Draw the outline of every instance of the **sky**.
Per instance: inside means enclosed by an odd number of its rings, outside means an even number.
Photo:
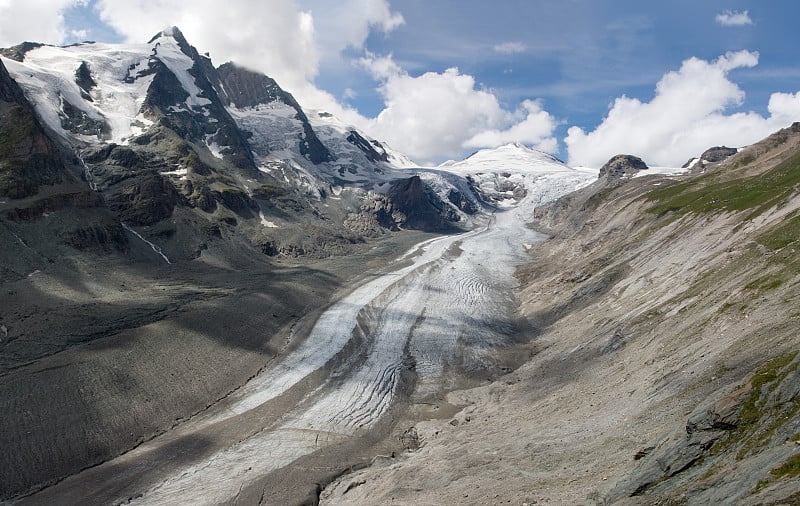
[[[640,155],[651,166],[679,166],[713,145],[746,146],[800,119],[800,34],[794,26],[800,17],[800,1],[676,0],[667,3],[626,0],[421,0],[226,0],[0,0],[0,47],[28,40],[62,45],[84,41],[143,43],[166,26],[176,25],[200,52],[208,52],[217,66],[230,60],[272,76],[307,109],[327,110],[425,165],[463,157],[476,150],[516,141],[554,154],[572,165],[598,167],[617,153]]]

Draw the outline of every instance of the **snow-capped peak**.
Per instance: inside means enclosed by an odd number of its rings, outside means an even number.
[[[460,162],[447,161],[439,168],[458,173],[471,173],[485,171],[496,171],[501,170],[505,171],[526,173],[539,172],[568,171],[572,169],[550,154],[531,148],[519,143],[510,143],[496,148],[479,150]]]

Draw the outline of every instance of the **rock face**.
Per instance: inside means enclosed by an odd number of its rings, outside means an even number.
[[[427,189],[418,175],[407,179],[392,182],[391,187],[387,193],[382,195],[377,195],[367,205],[369,210],[374,213],[379,224],[383,227],[391,230],[410,229],[428,231],[444,231],[452,226],[442,214],[445,206],[438,197]],[[457,216],[451,216],[451,221],[458,221]]]
[[[348,142],[349,142],[363,151],[369,160],[375,162],[381,161],[386,162],[388,161],[388,154],[383,149],[379,152],[376,148],[381,148],[381,145],[374,146],[356,131],[352,129],[346,138]]]
[[[730,148],[723,146],[719,146],[717,147],[713,147],[707,150],[702,154],[700,158],[708,162],[715,163],[720,162],[736,154],[739,151],[735,148]]]
[[[41,185],[58,183],[69,176],[61,159],[61,155],[57,147],[48,137],[36,116],[32,107],[15,81],[11,77],[0,60],[0,197],[21,198],[30,196],[36,193]]]
[[[259,105],[266,105],[276,101],[292,107],[296,112],[296,118],[303,123],[303,134],[298,141],[301,154],[305,155],[315,164],[331,161],[335,158],[319,139],[309,122],[305,113],[292,95],[286,92],[272,79],[267,76],[247,70],[229,62],[219,67],[218,71],[224,92],[229,102],[240,108],[255,107]]]
[[[628,178],[636,175],[640,171],[649,169],[647,165],[642,159],[635,156],[629,155],[616,155],[609,160],[599,171],[599,178],[606,178],[612,180],[617,180],[623,178]]]
[[[694,158],[688,161],[682,168],[689,168],[691,173],[698,173],[704,171],[708,168],[713,166],[737,154],[739,150],[735,148],[730,148],[723,146],[718,146],[707,149],[699,158]]]

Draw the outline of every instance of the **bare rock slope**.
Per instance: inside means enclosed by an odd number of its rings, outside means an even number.
[[[531,263],[518,271],[520,311],[539,329],[528,336],[530,360],[514,372],[478,388],[454,392],[441,400],[464,407],[453,419],[418,422],[413,430],[419,442],[398,458],[379,460],[371,467],[343,477],[322,491],[324,504],[796,504],[800,498],[800,377],[798,373],[800,270],[797,241],[800,230],[800,123],[730,158],[698,177],[638,177],[616,187],[601,181],[537,210],[536,225],[554,236],[531,251]]]

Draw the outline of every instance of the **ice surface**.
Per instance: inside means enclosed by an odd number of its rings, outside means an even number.
[[[321,315],[307,338],[292,352],[267,369],[234,394],[229,408],[208,418],[203,425],[224,423],[281,395],[324,367],[332,371],[321,385],[271,427],[230,446],[198,464],[177,470],[134,502],[157,505],[176,500],[207,504],[232,500],[249,472],[259,476],[281,467],[324,446],[338,442],[374,425],[392,406],[402,382],[402,374],[413,361],[418,380],[414,397],[421,400],[446,388],[448,367],[481,367],[491,363],[492,349],[508,343],[513,329],[511,318],[514,306],[515,267],[528,259],[526,249],[542,237],[527,226],[535,207],[596,179],[596,174],[575,171],[545,156],[536,155],[537,164],[525,166],[525,174],[515,174],[528,193],[517,205],[482,217],[483,225],[465,233],[434,238],[418,245],[378,276],[370,279],[337,302]],[[490,170],[479,157],[471,168],[463,163],[457,170],[465,174]],[[352,357],[338,355],[354,339],[363,355]],[[497,159],[492,171],[505,171],[502,160]]]
[[[141,133],[153,123],[143,115],[141,109],[154,75],[144,75],[152,58],[160,60],[176,77],[189,95],[184,105],[188,107],[202,107],[212,103],[209,99],[200,96],[202,92],[189,71],[195,62],[181,51],[173,37],[162,36],[150,44],[113,44],[87,43],[65,47],[44,46],[28,51],[22,63],[2,58],[11,75],[20,85],[48,127],[68,142],[98,142],[103,141],[126,144],[130,137]],[[63,130],[59,113],[63,114],[63,101],[67,101],[93,119],[103,121],[111,131],[107,138],[78,135]],[[75,73],[83,62],[87,63],[97,86],[90,91],[91,101],[84,99],[75,80]]]

